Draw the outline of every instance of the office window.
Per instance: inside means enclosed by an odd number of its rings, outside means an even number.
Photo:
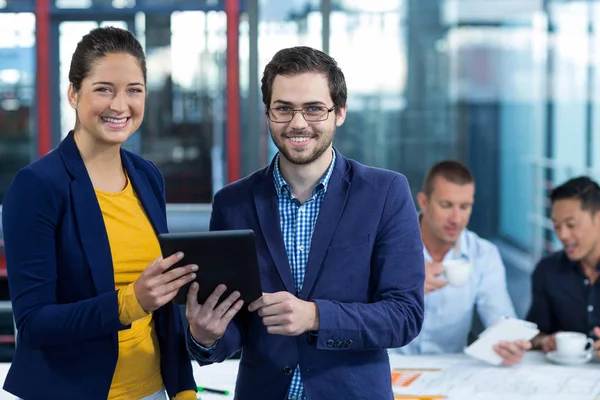
[[[2,10],[6,10],[10,12],[13,11],[34,11],[35,7],[35,0],[0,0],[0,13]]]
[[[337,61],[345,74],[348,90],[348,109],[346,122],[338,131],[335,144],[344,154],[368,164],[398,170],[404,168],[399,152],[401,147],[414,145],[404,134],[400,121],[402,113],[406,106],[405,94],[408,70],[407,59],[404,1],[393,1],[381,2],[378,7],[355,1],[341,1],[331,15],[330,53]]]
[[[31,13],[0,13],[0,203],[8,186],[19,169],[25,166],[37,156],[36,136],[34,131],[35,87],[35,15]]]
[[[464,108],[461,120],[471,121],[464,125],[466,155],[465,160],[473,170],[477,185],[476,201],[472,220],[474,228],[481,234],[488,237],[499,236],[522,248],[528,248],[532,245],[534,218],[533,212],[535,177],[535,173],[542,156],[546,106],[545,97],[545,65],[546,48],[538,49],[546,32],[533,26],[513,27],[466,27],[452,28],[448,34],[448,44],[451,61],[451,72],[450,89],[452,101]]]
[[[549,76],[553,91],[553,99],[555,106],[553,118],[552,143],[552,157],[557,165],[563,165],[553,170],[553,184],[557,184],[569,178],[571,174],[569,169],[580,170],[586,167],[586,148],[587,110],[589,75],[588,77],[589,41],[587,25],[588,21],[588,6],[584,3],[576,3],[562,4],[554,3],[550,9],[550,21],[554,26],[553,44],[550,62],[553,63],[553,74]]]
[[[85,9],[89,8],[94,7],[123,8],[131,8],[136,6],[136,0],[55,0],[55,7],[65,9]]]
[[[146,108],[146,116],[138,137],[140,153],[157,164],[165,176],[167,191],[167,202],[172,203],[208,203],[212,201],[213,188],[220,188],[224,183],[223,152],[225,123],[226,119],[224,99],[226,79],[225,57],[226,43],[226,17],[224,12],[182,11],[169,15],[145,14],[144,38],[146,45],[148,73],[148,98]]]
[[[591,54],[590,61],[590,75],[591,82],[590,99],[592,107],[590,111],[591,113],[591,130],[588,138],[590,141],[587,148],[590,153],[591,161],[590,167],[600,175],[600,3],[591,3],[592,10],[591,17],[594,28],[590,37],[590,50]]]

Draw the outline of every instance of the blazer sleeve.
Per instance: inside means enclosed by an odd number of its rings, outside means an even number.
[[[188,343],[190,354],[202,365],[207,365],[216,362],[221,362],[229,358],[235,354],[241,349],[243,344],[244,330],[241,323],[234,319],[229,323],[224,334],[210,350],[200,347],[192,338],[188,328]],[[212,209],[210,221],[210,231],[227,230],[227,226],[226,221],[221,209],[221,199],[218,192],[214,198],[212,205]]]
[[[19,337],[28,347],[36,348],[62,345],[94,339],[113,332],[128,328],[120,323],[118,315],[118,294],[116,290],[85,300],[69,304],[57,304],[57,246],[55,238],[65,203],[61,201],[54,188],[29,169],[19,171],[4,198],[2,217],[9,287],[16,325],[19,332]]]
[[[422,326],[424,315],[424,281],[425,277],[423,247],[417,215],[406,178],[400,174],[390,182],[371,258],[372,285],[374,302],[368,304],[362,303],[345,303],[329,300],[314,300],[318,305],[320,316],[320,326],[316,343],[318,349],[339,351],[394,348],[406,345],[418,335]],[[334,346],[330,344],[342,340],[352,346]]]

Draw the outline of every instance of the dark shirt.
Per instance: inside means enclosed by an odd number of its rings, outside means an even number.
[[[593,328],[600,325],[600,278],[592,285],[590,281],[583,273],[579,263],[569,260],[563,250],[540,260],[532,276],[532,304],[526,319],[537,324],[542,333],[551,334],[560,330],[584,333],[590,337],[594,337]],[[600,264],[596,267],[600,270]]]

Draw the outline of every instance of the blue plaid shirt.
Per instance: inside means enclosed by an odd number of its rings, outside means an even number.
[[[336,155],[333,151],[333,159],[326,173],[313,190],[312,197],[303,204],[293,197],[290,186],[286,183],[279,169],[279,156],[277,157],[274,172],[274,181],[278,197],[278,205],[281,228],[287,255],[296,287],[297,297],[301,293],[312,236],[317,219],[335,163]],[[297,366],[288,392],[288,398],[299,399],[305,399],[304,392],[299,365]]]

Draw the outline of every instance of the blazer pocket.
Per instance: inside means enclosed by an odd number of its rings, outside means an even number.
[[[367,245],[369,242],[370,236],[368,233],[363,235],[358,235],[348,238],[342,241],[332,243],[328,248],[328,252],[349,251]]]

